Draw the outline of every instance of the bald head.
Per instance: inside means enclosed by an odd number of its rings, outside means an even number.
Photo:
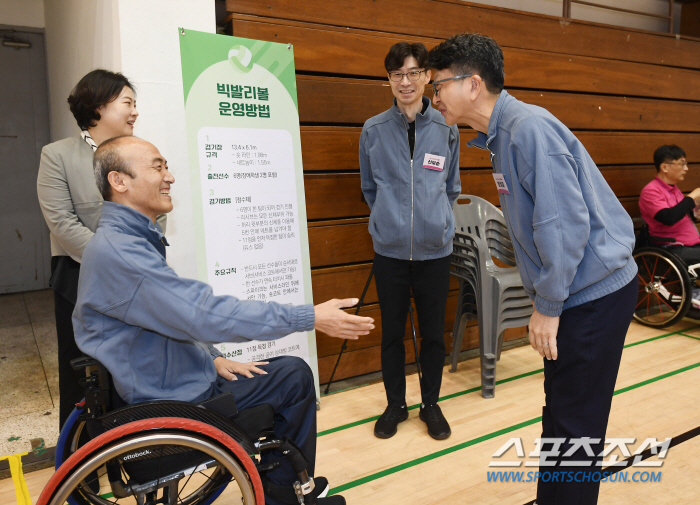
[[[122,136],[109,139],[102,143],[94,153],[93,164],[95,177],[97,186],[104,200],[111,201],[112,191],[108,176],[110,172],[116,172],[135,178],[135,173],[131,170],[128,158],[128,146],[136,142],[148,142],[133,136]]]
[[[123,136],[107,140],[99,146],[94,155],[94,169],[97,186],[105,200],[126,205],[150,217],[154,222],[157,216],[171,211],[170,185],[175,181],[167,166],[167,162],[155,146],[148,142],[133,136]]]

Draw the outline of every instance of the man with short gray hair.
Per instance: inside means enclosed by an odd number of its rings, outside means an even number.
[[[304,360],[289,356],[274,358],[264,363],[239,363],[212,356],[204,344],[276,339],[292,333],[317,329],[334,337],[356,339],[374,328],[372,318],[348,315],[341,308],[356,305],[357,299],[331,300],[319,305],[294,306],[256,301],[242,301],[230,296],[214,296],[211,287],[203,282],[179,277],[165,262],[166,240],[155,218],[172,210],[170,188],[175,181],[164,158],[155,146],[135,137],[119,137],[105,142],[95,151],[94,164],[97,184],[105,200],[97,230],[84,252],[76,306],[73,316],[76,342],[83,352],[99,360],[112,374],[117,392],[128,404],[157,399],[198,402],[231,391],[239,410],[267,403],[274,408],[276,436],[289,438],[300,448],[308,463],[308,474],[314,475],[316,443],[316,402],[313,375]],[[297,477],[288,461],[280,454],[272,454],[266,463],[281,465],[266,474],[266,503],[297,503],[292,485]],[[312,503],[340,505],[346,503],[342,497],[319,498],[328,482],[320,476],[316,480],[317,490],[306,496]]]
[[[591,479],[601,454],[625,338],[637,297],[636,264],[632,256],[635,239],[631,220],[581,142],[565,125],[543,108],[521,102],[504,90],[504,54],[493,38],[467,32],[450,38],[430,51],[428,65],[434,69],[433,100],[448,124],[469,124],[479,135],[467,144],[490,152],[496,186],[523,284],[535,307],[529,326],[529,339],[533,348],[543,357],[545,401],[542,418],[543,449],[566,453],[541,467],[537,491],[537,505],[596,504],[600,483]],[[574,441],[585,438],[590,439],[593,456]],[[554,439],[566,440],[558,445]]]

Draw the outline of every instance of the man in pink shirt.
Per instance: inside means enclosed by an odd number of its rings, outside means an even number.
[[[675,238],[676,243],[667,247],[689,265],[700,263],[700,235],[695,225],[694,210],[700,202],[700,188],[696,188],[685,197],[676,184],[683,180],[688,169],[685,151],[676,145],[663,145],[654,152],[654,161],[657,172],[657,177],[644,187],[640,195],[639,204],[642,217],[648,225],[650,235],[662,237]]]

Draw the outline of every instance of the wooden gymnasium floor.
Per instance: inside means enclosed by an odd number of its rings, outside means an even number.
[[[428,436],[416,408],[420,400],[417,376],[409,376],[407,403],[412,407],[408,421],[401,424],[398,434],[390,440],[379,440],[372,435],[373,423],[386,404],[382,383],[370,385],[324,397],[319,415],[319,429],[317,473],[328,477],[334,493],[342,493],[350,504],[505,504],[520,505],[533,501],[536,487],[534,483],[487,483],[488,466],[492,454],[512,437],[521,437],[526,454],[534,449],[534,441],[539,435],[543,388],[542,361],[529,346],[504,351],[498,366],[498,383],[495,399],[485,400],[479,394],[479,361],[474,359],[461,363],[457,373],[451,375],[445,368],[440,405],[452,427],[452,435],[447,441],[435,441]],[[679,436],[700,426],[700,402],[697,397],[700,381],[700,324],[687,320],[661,331],[632,324],[627,336],[608,429],[608,437],[634,437],[638,441],[629,447],[634,451],[645,438],[654,437],[659,440]],[[700,491],[700,435],[671,447],[661,468],[640,468],[641,471],[663,471],[660,483],[602,483],[599,504],[697,504]],[[26,475],[31,496],[34,503],[53,470],[47,469]],[[15,504],[11,479],[0,481],[0,504]],[[216,503],[240,503],[223,495]],[[512,448],[505,456],[515,460]]]

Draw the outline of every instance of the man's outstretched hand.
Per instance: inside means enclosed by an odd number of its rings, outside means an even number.
[[[374,329],[374,318],[357,316],[349,314],[340,309],[351,307],[357,304],[359,300],[356,298],[349,299],[333,299],[318,305],[314,306],[315,316],[315,321],[314,328],[330,336],[340,338],[356,340],[360,336],[369,334],[370,330]]]

